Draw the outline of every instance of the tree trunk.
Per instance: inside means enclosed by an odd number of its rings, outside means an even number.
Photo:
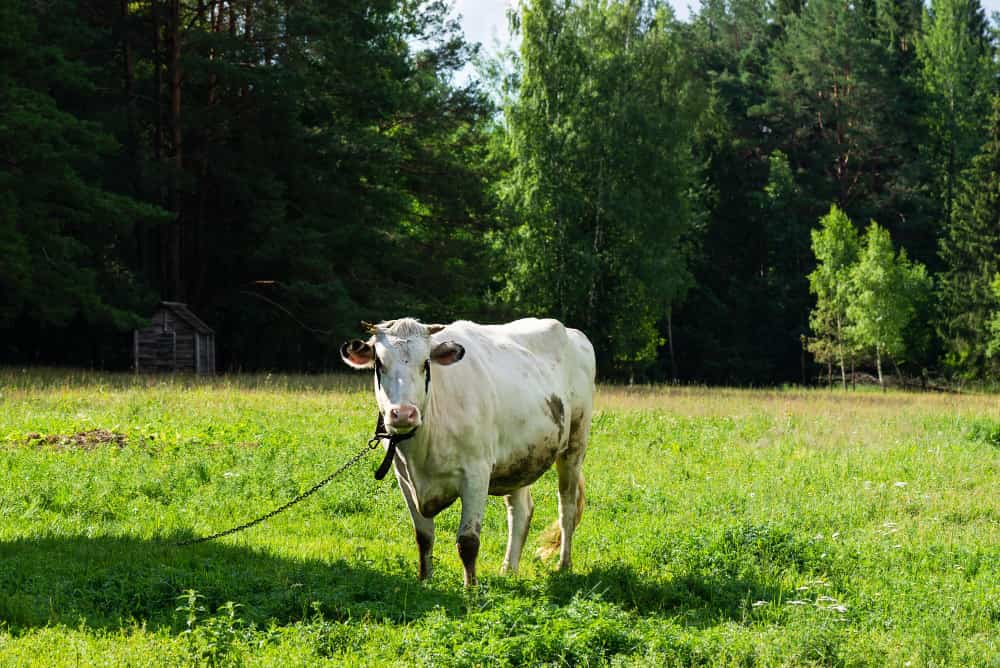
[[[150,10],[151,14],[154,85],[153,91],[155,123],[153,139],[153,159],[158,165],[162,162],[164,145],[163,72],[163,45],[161,35],[163,20],[161,12],[161,0],[151,0]],[[159,268],[159,287],[162,298],[170,297],[170,265],[169,261],[172,229],[171,222],[159,225],[155,235]],[[162,180],[158,180],[156,197],[158,202],[167,208],[167,197]]]
[[[202,148],[196,161],[198,177],[197,190],[197,205],[194,218],[190,225],[190,250],[187,258],[189,265],[187,284],[191,291],[191,298],[194,302],[194,306],[200,309],[209,299],[208,279],[207,216],[209,185],[209,173],[208,154],[212,133],[210,128],[203,128],[201,141],[197,142]],[[198,0],[198,17],[208,31],[218,34],[220,22],[215,18],[221,13],[214,4],[207,6],[204,0]],[[211,109],[217,105],[218,78],[214,71],[209,77],[206,108]],[[213,61],[217,58],[214,48],[208,51],[208,60]]]
[[[128,166],[133,177],[136,181],[136,191],[143,192],[143,184],[139,171],[141,163],[139,147],[140,137],[135,91],[135,59],[132,44],[132,35],[128,0],[120,0],[119,8],[122,27],[123,92],[125,96],[127,120],[127,136],[126,140],[129,159]],[[136,247],[136,257],[140,272],[145,275],[148,271],[149,265],[147,239],[143,236],[147,233],[142,222],[137,220],[133,228]]]
[[[153,57],[154,81],[155,125],[153,145],[153,152],[154,158],[158,163],[161,158],[163,145],[162,80],[162,59],[161,52],[159,0],[151,0],[151,20],[153,32]]]
[[[674,341],[672,331],[672,304],[667,309],[667,327],[668,343],[670,363],[671,373],[671,379],[675,384],[677,381],[677,370],[674,349]]]
[[[588,323],[590,331],[595,331],[595,324],[597,320],[598,284],[598,276],[600,263],[598,259],[603,245],[603,230],[601,216],[601,211],[604,175],[604,163],[603,158],[599,164],[597,183],[597,196],[594,214],[594,233],[592,246],[595,268],[591,275],[591,282],[588,297]]]
[[[175,217],[174,223],[170,226],[168,260],[169,286],[171,298],[180,301],[185,301],[182,267],[183,237],[183,217],[180,184],[183,165],[181,116],[181,84],[182,78],[180,66],[181,36],[180,0],[169,0],[168,8],[166,41],[167,45],[167,68],[170,88],[169,107],[170,149],[169,155],[170,175],[168,182],[168,195],[167,208]]]
[[[842,323],[839,315],[837,318],[837,340],[839,364],[843,389],[846,390],[847,386],[845,365],[843,341],[842,328]]]
[[[804,388],[807,384],[806,363],[806,340],[804,334],[800,334],[800,340],[801,344],[800,349],[800,362],[801,384]]]
[[[899,367],[894,357],[892,361],[899,383],[901,388],[905,387],[905,382],[903,376]]]
[[[876,362],[879,385],[884,393],[886,389],[884,382],[882,366],[880,346],[876,346]]]

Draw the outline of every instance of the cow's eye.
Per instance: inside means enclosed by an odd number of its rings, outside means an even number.
[[[383,367],[382,362],[376,354],[375,359],[375,369],[377,382],[380,388],[381,386],[381,375]]]
[[[425,381],[425,394],[429,390],[430,376],[430,359],[426,360],[424,365]]]

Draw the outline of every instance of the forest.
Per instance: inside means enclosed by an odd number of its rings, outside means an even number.
[[[1000,15],[988,16],[978,0],[706,0],[683,22],[660,0],[521,0],[509,14],[510,46],[495,51],[466,42],[450,2],[443,0],[5,0],[0,15],[0,364],[129,369],[132,328],[143,326],[160,300],[182,301],[215,329],[220,371],[338,371],[338,346],[366,321],[409,315],[430,322],[552,316],[585,331],[595,344],[602,379],[750,385],[849,383],[862,373],[884,378],[996,384],[1000,371]]]

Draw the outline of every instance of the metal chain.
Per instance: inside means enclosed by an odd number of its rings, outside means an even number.
[[[370,451],[377,448],[381,437],[377,436],[369,440],[366,446],[338,469],[306,491],[301,493],[283,505],[249,522],[207,536],[176,542],[175,546],[186,546],[203,543],[248,529],[276,515],[281,513],[310,496],[363,458]]]

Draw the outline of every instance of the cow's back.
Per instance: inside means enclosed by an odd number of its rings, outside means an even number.
[[[595,374],[595,361],[593,348],[586,336],[578,330],[566,327],[556,319],[526,318],[500,325],[482,325],[465,321],[458,321],[449,326],[441,336],[445,338],[454,338],[464,345],[472,344],[472,356],[482,362],[481,371],[497,382],[499,388],[509,391],[531,391],[526,385],[534,381],[542,385],[538,388],[548,394],[554,391],[567,391],[576,387],[578,394],[586,390],[592,393]]]
[[[472,430],[484,441],[493,441],[499,449],[490,455],[502,461],[522,447],[532,447],[539,433],[556,421],[563,425],[555,432],[563,442],[568,435],[571,421],[590,417],[595,369],[593,348],[585,336],[577,330],[565,328],[558,320],[528,318],[500,325],[482,325],[466,321],[454,322],[433,338],[458,342],[467,349],[462,363],[442,369],[441,376],[447,376],[435,399],[447,398],[442,417],[454,428],[463,422],[467,428],[456,430],[462,434]]]

